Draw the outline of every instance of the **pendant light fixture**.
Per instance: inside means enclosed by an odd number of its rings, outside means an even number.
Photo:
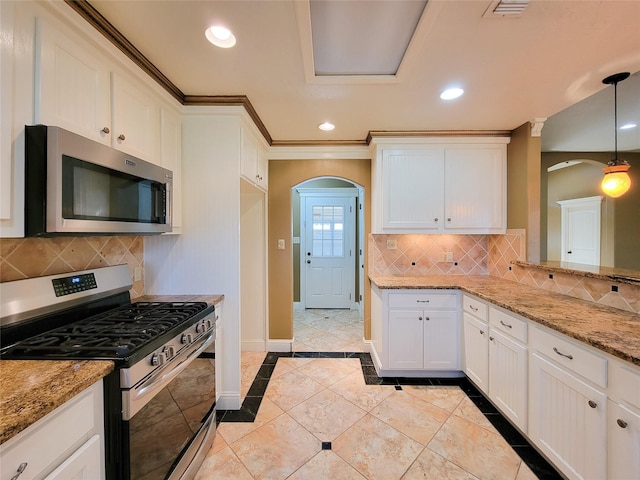
[[[630,76],[630,72],[622,72],[606,77],[602,82],[607,85],[614,84],[614,122],[615,144],[615,156],[607,165],[603,170],[605,174],[602,180],[601,185],[602,190],[608,197],[617,198],[621,196],[629,190],[631,183],[628,173],[630,166],[627,162],[618,158],[617,135],[617,84]]]

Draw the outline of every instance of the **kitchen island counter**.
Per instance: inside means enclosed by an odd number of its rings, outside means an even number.
[[[438,275],[416,276],[388,275],[370,275],[371,283],[381,289],[458,289],[585,343],[621,359],[640,366],[640,315],[611,307],[606,306],[491,276]]]

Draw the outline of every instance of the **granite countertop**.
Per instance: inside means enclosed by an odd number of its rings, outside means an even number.
[[[640,366],[640,315],[537,288],[490,276],[439,275],[421,276],[371,275],[370,279],[379,289],[459,289],[576,339],[628,362]]]
[[[5,442],[76,395],[114,370],[114,361],[52,361],[30,360],[0,360],[0,444]],[[164,302],[168,301],[189,302],[203,301],[211,305],[217,305],[224,299],[223,295],[147,295],[132,299],[132,302]]]
[[[0,445],[25,429],[114,370],[114,361],[49,361],[27,360],[1,360],[0,365]]]

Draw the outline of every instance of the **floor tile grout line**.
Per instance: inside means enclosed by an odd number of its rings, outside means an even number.
[[[259,371],[266,365],[273,365],[273,368],[269,368],[269,376],[259,379],[267,382],[262,396],[246,396],[240,410],[220,410],[217,419],[217,424],[224,422],[254,422],[271,377],[280,358],[332,358],[336,359],[347,358],[359,358],[364,379],[367,385],[402,385],[403,380],[411,386],[458,386],[494,427],[498,433],[528,467],[537,475],[536,465],[545,464],[545,470],[556,473],[544,476],[550,479],[558,479],[562,478],[538,451],[508,421],[475,386],[467,377],[440,378],[422,377],[418,378],[392,377],[375,377],[376,381],[367,381],[368,377],[365,368],[370,367],[374,369],[370,354],[366,352],[267,352]],[[523,458],[514,447],[523,448],[530,448],[537,462]],[[524,441],[514,444],[510,443],[505,436],[514,433]],[[501,419],[504,423],[500,426],[491,421],[491,416]],[[489,404],[493,411],[489,412],[482,411]],[[256,404],[249,404],[248,399],[258,399]],[[256,375],[249,392],[258,379]],[[510,425],[511,432],[506,431],[506,425]],[[483,400],[487,402],[486,406],[482,404]],[[380,383],[389,381],[396,383]],[[250,407],[255,407],[253,412]],[[330,388],[323,385],[325,389]]]

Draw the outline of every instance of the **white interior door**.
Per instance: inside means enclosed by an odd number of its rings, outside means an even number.
[[[351,308],[354,301],[355,267],[355,202],[356,194],[340,195],[336,193],[330,196],[302,196],[304,205],[304,233],[302,268],[305,298],[305,308]]]
[[[561,261],[589,265],[600,265],[601,208],[602,196],[588,197],[557,202],[561,205]]]

